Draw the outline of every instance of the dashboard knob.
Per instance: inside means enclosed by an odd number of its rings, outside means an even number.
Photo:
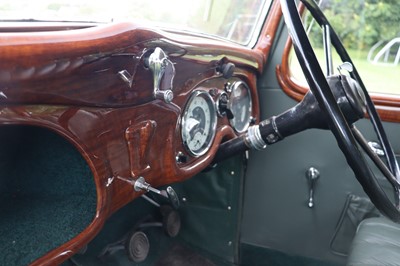
[[[227,79],[231,78],[233,74],[235,69],[235,65],[232,63],[230,62],[222,64],[219,68],[218,66],[217,71],[223,74],[221,75],[226,79]]]
[[[171,103],[174,97],[172,90],[167,90],[161,91],[163,90],[159,90],[154,92],[154,98],[156,99],[160,99],[167,103]]]

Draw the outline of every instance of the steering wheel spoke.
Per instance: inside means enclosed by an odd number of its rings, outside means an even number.
[[[394,190],[394,197],[395,205],[397,209],[400,209],[400,184],[399,180],[395,177],[389,169],[386,163],[377,155],[375,151],[373,151],[371,147],[360,131],[357,129],[355,125],[353,125],[351,129],[352,129],[353,134],[358,143],[373,162],[386,178],[392,186]]]
[[[331,32],[330,27],[329,25],[324,25],[322,26],[323,30],[323,43],[325,55],[326,67],[326,75],[329,76],[333,75],[334,74],[333,67],[333,61],[332,56],[330,32]]]

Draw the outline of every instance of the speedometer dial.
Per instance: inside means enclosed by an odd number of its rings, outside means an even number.
[[[198,156],[205,154],[207,152],[211,145],[215,135],[217,114],[214,102],[208,92],[202,91],[196,91],[191,96],[187,104],[182,118],[181,129],[182,139],[186,149],[191,155]]]
[[[233,128],[239,133],[246,131],[250,123],[251,119],[252,106],[252,102],[249,88],[245,83],[241,81],[237,81],[231,85],[231,93],[229,99],[228,108],[232,112],[233,118],[229,120]]]

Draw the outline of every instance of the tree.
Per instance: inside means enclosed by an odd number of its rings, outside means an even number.
[[[321,7],[335,30],[346,47],[351,49],[368,50],[372,45],[381,40],[388,40],[400,36],[400,1],[396,0],[358,0],[354,1],[336,0],[324,0]],[[314,27],[310,36],[316,46],[321,46],[321,32]]]

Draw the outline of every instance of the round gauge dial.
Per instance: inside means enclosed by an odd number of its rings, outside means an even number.
[[[186,106],[182,119],[181,127],[182,140],[188,152],[195,156],[199,156],[204,154],[207,152],[211,145],[215,135],[217,114],[214,102],[208,92],[202,91],[196,91],[191,96]]]
[[[233,117],[230,121],[230,123],[235,130],[239,133],[246,131],[250,123],[251,117],[252,107],[252,103],[250,91],[248,87],[245,83],[241,81],[237,81],[231,85],[231,93],[229,98],[228,109],[233,113]]]

